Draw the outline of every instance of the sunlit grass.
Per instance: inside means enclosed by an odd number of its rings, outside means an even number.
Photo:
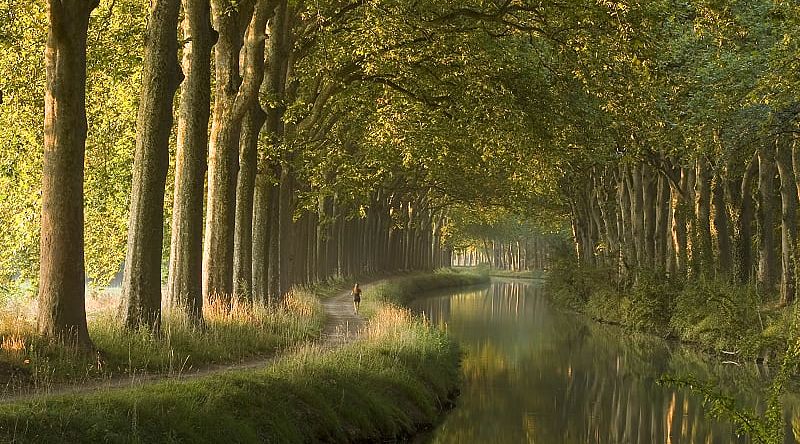
[[[299,290],[288,295],[282,304],[274,306],[244,303],[234,304],[229,312],[221,304],[207,303],[204,308],[204,328],[196,328],[185,315],[165,308],[160,335],[145,328],[132,331],[124,327],[118,311],[120,297],[112,293],[95,294],[88,299],[87,310],[90,335],[98,351],[96,356],[77,355],[70,348],[51,344],[37,334],[31,306],[15,301],[4,305],[0,314],[0,362],[17,375],[15,384],[43,389],[53,383],[68,381],[77,382],[150,373],[177,375],[210,364],[235,362],[242,359],[269,355],[320,336],[323,325],[323,310],[318,300],[310,292]]]
[[[182,382],[168,381],[132,389],[101,392],[78,396],[58,396],[9,405],[0,405],[0,441],[27,442],[93,442],[112,441],[212,443],[217,442],[257,443],[264,442],[298,443],[311,442],[377,442],[406,438],[435,420],[441,410],[450,403],[459,380],[460,349],[446,334],[406,309],[372,295],[372,311],[365,328],[358,339],[329,350],[315,343],[282,355],[270,365],[256,370],[231,371]],[[446,272],[434,277],[408,276],[372,286],[382,294],[405,300],[412,296],[408,291],[473,282],[471,277],[459,282]],[[300,297],[287,304],[287,312],[317,313],[314,302]],[[25,428],[15,426],[24,422]]]

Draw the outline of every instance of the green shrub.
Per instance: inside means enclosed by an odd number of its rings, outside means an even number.
[[[675,298],[675,284],[661,274],[641,269],[637,275],[634,283],[630,290],[626,292],[620,304],[621,316],[625,325],[638,330],[666,337],[669,331],[669,321],[671,316]]]
[[[545,289],[556,303],[579,311],[583,311],[588,301],[592,298],[594,293],[608,294],[616,290],[613,269],[606,267],[584,267],[576,263],[574,259],[564,258],[555,260],[547,275]]]
[[[711,349],[718,350],[734,351],[742,355],[750,357],[755,356],[762,347],[761,335],[764,325],[760,312],[761,299],[753,287],[744,287],[712,279],[699,279],[688,283],[677,296],[674,313],[670,322],[671,328],[681,339],[700,343]]]

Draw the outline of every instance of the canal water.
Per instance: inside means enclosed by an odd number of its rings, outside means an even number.
[[[418,299],[410,305],[415,312],[424,314],[435,324],[447,329],[462,345],[466,352],[462,363],[464,383],[457,405],[424,441],[434,443],[745,443],[750,441],[736,435],[733,425],[708,418],[700,396],[683,389],[657,384],[658,379],[665,374],[680,377],[692,376],[705,381],[715,381],[744,408],[759,409],[760,390],[768,379],[759,368],[721,363],[703,354],[650,336],[628,334],[621,328],[603,325],[550,307],[541,286],[531,281],[493,281],[489,287],[475,288]],[[787,419],[787,442],[794,442],[791,421]]]

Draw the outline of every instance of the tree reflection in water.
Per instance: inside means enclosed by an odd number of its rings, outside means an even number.
[[[462,344],[466,351],[463,366],[465,383],[457,406],[429,439],[435,443],[495,442],[578,443],[744,443],[748,440],[736,437],[732,425],[713,421],[704,415],[701,399],[686,391],[655,384],[661,374],[692,375],[702,380],[715,380],[748,406],[758,406],[760,386],[765,383],[755,370],[717,364],[688,349],[671,345],[657,338],[630,334],[617,327],[600,325],[570,313],[562,313],[551,308],[538,285],[512,281],[496,281],[488,289],[420,299],[412,307],[418,312],[423,312],[436,324],[443,324]],[[791,443],[791,424],[798,422],[792,418],[787,426]]]

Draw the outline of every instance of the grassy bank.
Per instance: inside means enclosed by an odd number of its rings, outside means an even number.
[[[556,303],[584,313],[599,321],[619,324],[627,328],[695,344],[710,352],[725,352],[731,360],[767,358],[786,349],[790,334],[794,308],[779,308],[773,303],[763,300],[755,289],[706,278],[699,278],[687,281],[641,271],[633,282],[618,282],[612,270],[600,268],[578,268],[572,263],[562,262],[556,264],[547,277],[546,284],[549,295]]]
[[[471,267],[458,267],[455,269],[473,273],[481,274],[493,277],[499,277],[521,279],[545,279],[547,273],[543,270],[528,270],[516,271],[499,269],[488,266],[488,264],[480,264],[482,265]]]
[[[35,301],[25,300],[7,301],[0,309],[0,371],[5,392],[30,388],[45,389],[53,384],[107,379],[122,375],[147,374],[178,374],[211,364],[235,362],[247,358],[270,355],[287,348],[320,337],[323,325],[323,313],[319,301],[309,292],[300,290],[293,293],[279,306],[234,306],[233,311],[227,312],[214,305],[204,306],[205,327],[201,329],[194,328],[185,318],[176,313],[165,312],[161,335],[155,335],[146,329],[132,332],[124,328],[116,311],[119,301],[116,295],[107,293],[91,296],[88,319],[90,334],[99,352],[98,356],[77,355],[69,348],[47,342],[36,333],[35,319],[30,306]]]
[[[366,442],[407,436],[432,422],[449,402],[459,380],[459,348],[445,334],[392,303],[408,300],[420,291],[485,282],[486,278],[463,273],[442,272],[431,275],[410,275],[374,285],[364,296],[365,305],[370,305],[368,326],[359,340],[326,352],[310,345],[280,358],[272,365],[260,370],[233,371],[183,382],[171,381],[131,389],[103,392],[80,396],[75,395],[40,398],[23,403],[0,405],[0,442],[112,442],[127,443],[150,442],[236,443],[333,441],[338,442]]]
[[[362,303],[362,314],[368,318],[385,304],[404,305],[410,300],[424,293],[449,288],[485,284],[490,281],[487,275],[464,271],[459,271],[451,269],[440,269],[433,273],[419,274],[414,274],[380,282],[366,290]]]

